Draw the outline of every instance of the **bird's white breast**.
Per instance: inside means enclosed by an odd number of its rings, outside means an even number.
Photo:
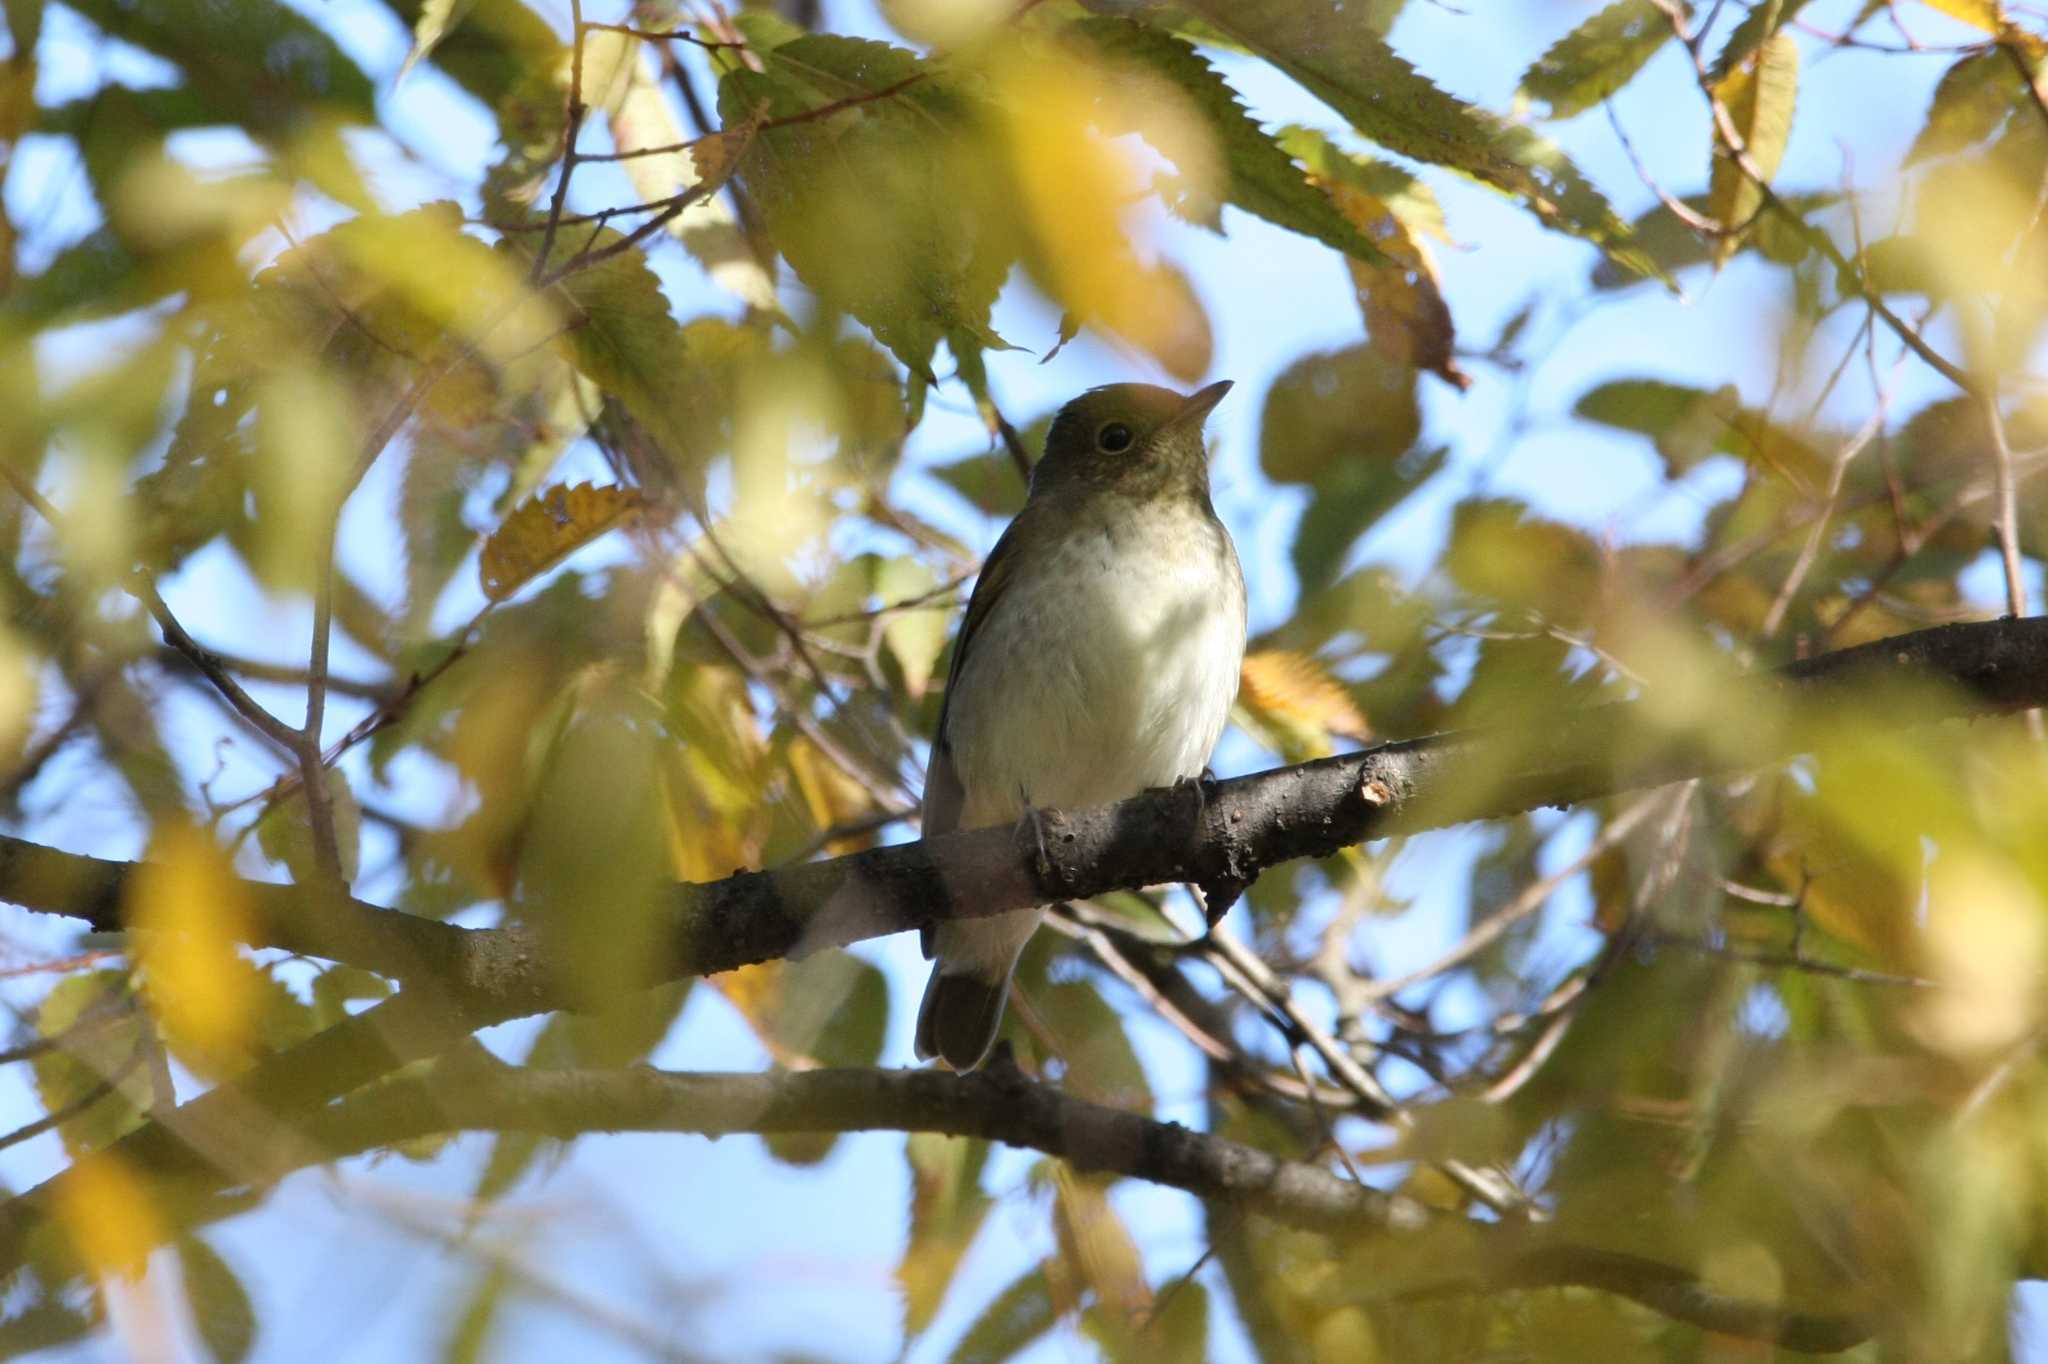
[[[965,797],[963,824],[973,826],[1014,820],[1028,806],[1077,807],[1105,803],[1200,773],[1220,735],[1236,692],[1246,630],[1244,586],[1226,534],[1193,503],[1141,504],[1121,501],[1083,510],[1059,539],[1016,569],[1002,596],[978,628],[949,704],[948,733]]]

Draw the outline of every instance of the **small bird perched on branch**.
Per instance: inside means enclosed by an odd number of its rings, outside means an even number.
[[[1238,685],[1246,637],[1246,594],[1234,545],[1211,505],[1203,429],[1206,416],[1232,386],[1227,380],[1187,396],[1149,385],[1121,384],[1094,389],[1066,404],[1050,427],[1044,455],[1032,471],[1028,501],[999,539],[976,583],[956,645],[926,776],[923,835],[1018,821],[1040,807],[1087,807],[1200,776],[1226,722]],[[980,1065],[995,1041],[1016,960],[1045,913],[1035,908],[936,924],[922,933],[924,952],[935,962],[915,1028],[917,1054],[965,1071]]]

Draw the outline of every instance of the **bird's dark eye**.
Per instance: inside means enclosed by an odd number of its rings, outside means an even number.
[[[1099,448],[1106,452],[1115,453],[1123,451],[1131,445],[1133,438],[1132,429],[1120,422],[1109,422],[1099,430],[1097,439]]]

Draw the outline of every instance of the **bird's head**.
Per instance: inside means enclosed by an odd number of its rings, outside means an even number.
[[[1034,499],[1055,490],[1080,487],[1112,489],[1134,496],[1153,496],[1188,490],[1206,497],[1208,486],[1204,430],[1206,416],[1233,386],[1227,379],[1187,396],[1158,386],[1130,383],[1114,384],[1092,389],[1064,405],[1051,425],[1044,454],[1032,473],[1031,492]]]

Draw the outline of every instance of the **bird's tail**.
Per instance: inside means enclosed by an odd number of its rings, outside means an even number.
[[[1008,974],[992,982],[971,973],[947,973],[944,961],[935,964],[919,1009],[915,1039],[916,1054],[922,1061],[940,1057],[955,1071],[972,1071],[985,1060],[997,1036],[1008,992]]]

